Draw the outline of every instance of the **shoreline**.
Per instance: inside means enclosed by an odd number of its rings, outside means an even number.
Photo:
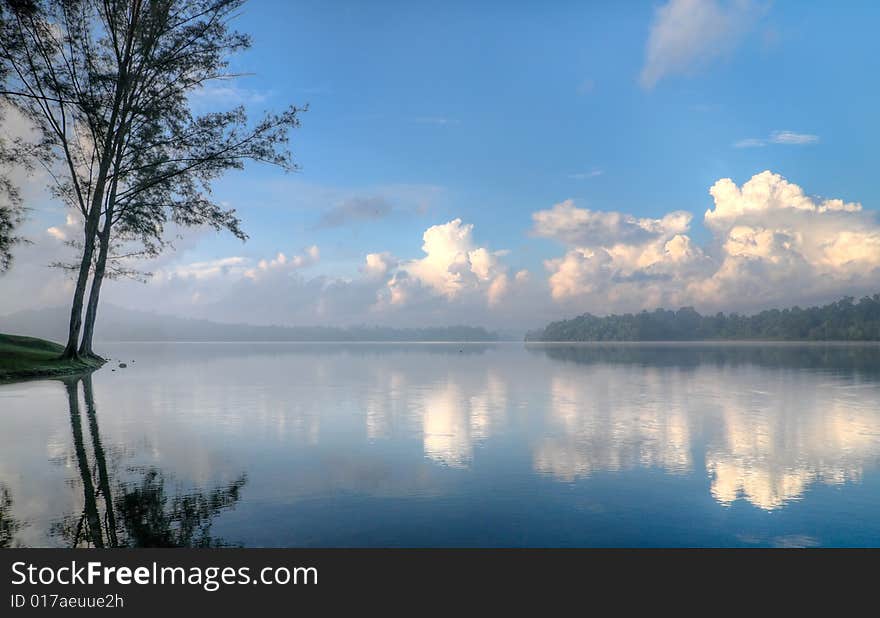
[[[63,360],[58,357],[63,351],[63,346],[50,341],[33,337],[0,334],[0,383],[7,383],[37,379],[71,377],[91,372],[103,366],[107,361],[100,358],[95,358],[76,360]]]

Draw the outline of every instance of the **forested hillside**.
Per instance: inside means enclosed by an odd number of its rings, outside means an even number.
[[[825,306],[766,310],[753,315],[728,314],[702,315],[689,306],[676,311],[661,309],[633,314],[613,315],[602,317],[586,314],[572,319],[554,322],[542,330],[527,333],[526,341],[670,341],[693,340],[813,340],[880,341],[880,293],[857,301],[851,296]]]

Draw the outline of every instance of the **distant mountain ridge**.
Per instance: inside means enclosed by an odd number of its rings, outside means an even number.
[[[650,312],[599,317],[587,313],[572,319],[553,322],[541,330],[527,333],[525,341],[660,341],[727,340],[820,341],[880,341],[880,293],[855,301],[851,296],[827,305],[807,308],[774,309],[747,316],[735,314],[702,315],[689,306],[675,311],[660,309]]]
[[[112,305],[102,306],[96,326],[96,340],[111,341],[325,341],[355,342],[360,341],[481,341],[498,341],[500,336],[481,327],[457,326],[414,328],[398,328],[371,326],[335,327],[312,326],[294,327],[220,323],[199,319],[191,319],[126,309]],[[55,341],[66,340],[69,315],[67,307],[56,307],[44,309],[27,310],[0,317],[0,332],[38,337]]]

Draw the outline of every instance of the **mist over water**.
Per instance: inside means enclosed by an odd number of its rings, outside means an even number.
[[[8,546],[223,545],[266,546],[464,546],[879,545],[880,537],[880,345],[786,344],[366,344],[128,343],[101,346],[114,361],[84,379],[37,381],[0,385],[0,544]]]

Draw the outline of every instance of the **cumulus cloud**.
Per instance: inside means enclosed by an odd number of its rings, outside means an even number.
[[[305,249],[303,254],[288,256],[280,251],[272,258],[255,260],[241,255],[174,265],[157,271],[153,275],[153,281],[160,284],[174,280],[202,280],[213,282],[222,278],[238,279],[243,277],[253,280],[264,278],[276,273],[286,273],[318,263],[320,256],[319,248],[314,245]]]
[[[593,246],[611,244],[637,244],[659,236],[682,232],[687,230],[691,217],[689,213],[682,211],[671,213],[662,219],[639,218],[617,212],[605,211],[593,211],[576,207],[573,200],[569,199],[553,206],[550,210],[533,213],[534,231],[536,235],[559,240],[565,243]]]
[[[491,251],[484,247],[476,246],[473,237],[473,224],[464,224],[459,218],[447,223],[430,227],[424,232],[422,250],[426,254],[421,258],[404,261],[399,264],[398,270],[388,283],[388,292],[385,298],[392,305],[404,304],[425,291],[453,300],[466,296],[485,296],[487,300],[496,305],[506,289],[506,273],[500,261],[504,251]]]
[[[390,272],[392,268],[396,267],[397,261],[390,252],[384,252],[380,253],[371,253],[366,255],[365,259],[365,263],[361,270],[368,278],[379,278],[383,277]]]
[[[558,242],[564,249],[544,261],[546,276],[511,266],[519,258],[482,242],[474,226],[458,218],[428,227],[422,235],[421,254],[397,256],[379,246],[363,252],[359,261],[346,263],[323,258],[317,245],[259,255],[232,254],[213,258],[186,259],[198,240],[198,232],[184,236],[176,251],[132,266],[155,274],[147,283],[112,281],[102,297],[110,303],[191,317],[262,324],[380,324],[411,326],[465,323],[499,327],[529,327],[585,311],[603,313],[692,305],[701,310],[748,311],[774,306],[823,302],[848,294],[875,293],[880,287],[880,222],[875,213],[850,200],[816,197],[779,175],[765,170],[741,185],[728,178],[716,181],[708,191],[713,202],[701,219],[710,238],[699,243],[694,240],[692,213],[677,210],[655,218],[583,208],[570,199],[533,214],[532,235]],[[75,252],[66,241],[79,239],[81,223],[74,214],[65,220],[32,220],[26,234],[36,242],[18,249],[16,267],[2,279],[0,314],[37,306],[69,303],[71,282],[63,272],[46,268],[50,262],[69,261]]]
[[[556,240],[568,247],[564,256],[546,261],[551,294],[555,301],[598,313],[663,306],[693,305],[707,309],[758,309],[769,305],[826,300],[843,295],[874,292],[880,284],[880,223],[874,213],[866,212],[859,203],[811,197],[799,186],[768,170],[752,177],[740,187],[730,179],[720,179],[709,189],[715,205],[706,211],[703,221],[713,238],[704,248],[696,245],[688,234],[692,215],[679,210],[658,219],[640,219],[622,213],[592,211],[576,207],[570,200],[533,214],[535,234]]]
[[[719,57],[732,51],[752,25],[760,11],[756,3],[746,0],[733,0],[724,3],[717,0],[671,0],[656,10],[646,48],[645,62],[640,77],[641,86],[651,88],[667,75],[686,74],[699,69]]]
[[[835,199],[811,198],[797,185],[776,174],[766,171],[753,177],[740,188],[730,179],[719,180],[710,190],[716,206],[705,213],[705,223],[721,244],[719,268],[710,278],[693,284],[693,295],[698,297],[750,295],[754,302],[772,302],[783,294],[817,296],[836,296],[846,293],[870,291],[880,283],[880,225],[875,214],[863,211],[861,204]]]
[[[119,281],[108,287],[105,298],[110,302],[133,307],[152,306],[165,313],[227,321],[267,324],[384,324],[400,326],[416,326],[467,323],[498,327],[515,323],[529,310],[525,302],[514,302],[514,298],[535,297],[527,271],[509,272],[503,260],[506,253],[477,243],[473,225],[457,219],[427,228],[422,237],[422,257],[399,258],[387,251],[367,252],[353,276],[321,274],[321,251],[314,245],[293,255],[281,252],[263,259],[240,256],[185,262],[178,259],[154,270],[154,276],[146,285]]]
[[[504,261],[506,252],[477,241],[474,225],[456,219],[428,227],[422,235],[421,255],[398,257],[380,247],[363,253],[360,265],[337,261],[336,255],[323,267],[321,251],[315,244],[293,252],[282,250],[265,256],[236,254],[194,259],[189,256],[201,237],[199,230],[185,232],[175,244],[177,251],[166,252],[154,259],[134,262],[130,266],[151,274],[145,282],[126,280],[109,281],[101,296],[106,302],[136,309],[151,309],[161,313],[222,321],[267,324],[315,325],[378,324],[401,326],[417,326],[465,323],[500,328],[534,321],[534,307],[522,299],[541,297],[530,289],[535,285],[525,270],[509,271]],[[0,295],[0,315],[29,308],[64,305],[70,300],[72,282],[65,271],[47,268],[51,262],[72,262],[77,251],[68,243],[81,237],[81,221],[74,214],[58,221],[56,213],[31,222],[29,235],[35,242],[19,249],[16,266],[2,281],[4,293]],[[548,296],[543,306],[551,307]]]
[[[545,265],[550,272],[550,290],[554,299],[560,300],[587,295],[622,294],[630,288],[644,286],[651,282],[665,288],[670,287],[670,280],[679,278],[704,265],[705,257],[686,234],[692,217],[690,213],[679,211],[670,213],[660,219],[640,218],[617,212],[592,211],[576,207],[572,200],[567,200],[550,209],[533,213],[534,234],[559,241],[572,246],[563,257],[546,261]]]
[[[297,269],[312,265],[318,262],[320,258],[320,252],[317,245],[313,245],[306,248],[303,255],[295,255],[289,259],[284,253],[280,252],[273,259],[269,260],[264,259],[259,261],[256,268],[249,269],[244,273],[248,278],[255,279],[259,277],[264,273],[276,270],[293,269]]]
[[[487,298],[490,306],[496,306],[503,300],[508,291],[509,283],[506,273],[501,273],[492,280],[487,291]]]

